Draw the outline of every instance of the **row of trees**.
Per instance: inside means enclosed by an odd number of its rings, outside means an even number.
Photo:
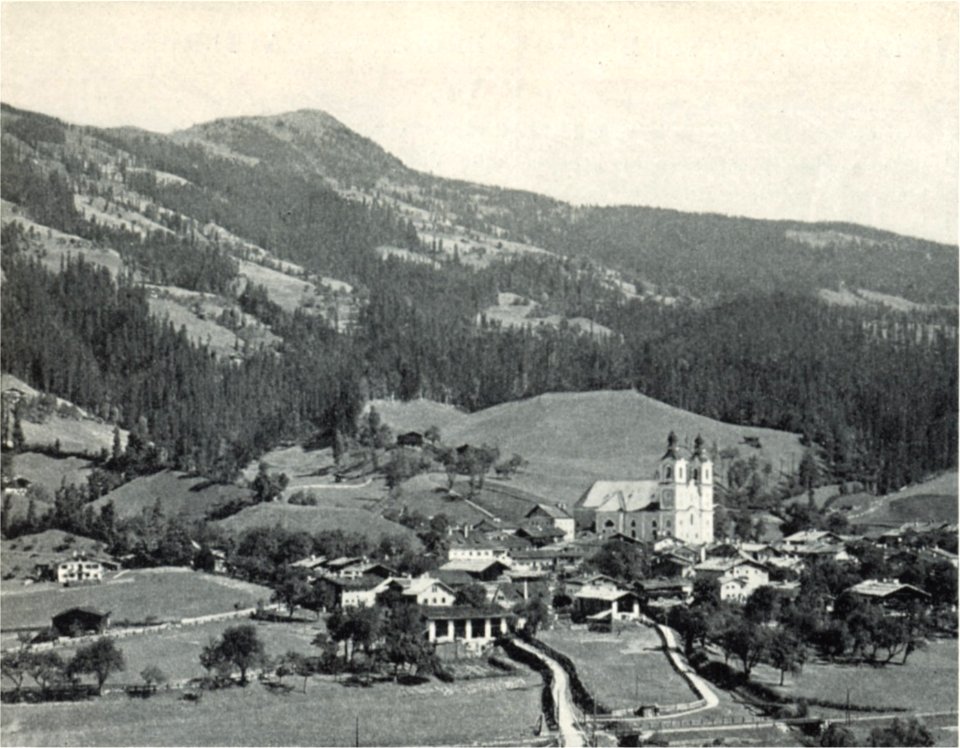
[[[0,660],[3,675],[14,687],[14,698],[18,700],[26,679],[30,677],[45,695],[52,687],[76,684],[81,676],[90,675],[96,680],[98,694],[102,691],[105,681],[114,673],[123,671],[126,665],[123,653],[111,639],[102,637],[87,644],[81,645],[70,659],[66,660],[55,650],[39,651],[32,649],[27,638],[22,638],[19,649],[5,651]],[[159,669],[154,666],[145,669],[141,675],[148,685],[162,682],[166,678]]]

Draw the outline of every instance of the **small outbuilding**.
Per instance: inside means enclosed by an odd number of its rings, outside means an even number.
[[[104,613],[91,608],[75,607],[64,611],[52,617],[52,626],[59,636],[79,636],[89,634],[103,633],[108,628],[110,612]]]

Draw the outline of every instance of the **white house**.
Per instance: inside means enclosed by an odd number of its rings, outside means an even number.
[[[752,560],[741,557],[732,558],[710,558],[694,567],[696,578],[705,578],[714,580],[719,587],[720,599],[741,602],[745,601],[754,590],[769,583],[769,574],[766,568],[761,564]]]
[[[95,561],[90,561],[82,559],[72,559],[58,563],[56,570],[56,579],[61,584],[66,584],[78,582],[85,582],[102,581],[104,568],[102,563]]]
[[[594,529],[603,538],[619,533],[627,537],[645,541],[670,536],[685,543],[698,544],[712,542],[714,530],[713,467],[704,450],[703,440],[698,436],[689,460],[681,455],[676,436],[672,431],[668,438],[668,449],[661,460],[653,480],[615,481],[596,481],[577,503],[576,510],[581,517],[592,516]]]

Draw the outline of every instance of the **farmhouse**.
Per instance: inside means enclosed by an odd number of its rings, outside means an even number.
[[[583,617],[595,620],[607,619],[612,620],[636,619],[640,617],[640,601],[636,594],[627,589],[605,585],[586,585],[573,594],[574,612]]]
[[[442,578],[445,573],[454,572],[463,572],[473,580],[483,582],[491,582],[499,579],[511,566],[497,559],[488,559],[482,558],[474,560],[452,560],[441,566],[438,570]]]
[[[102,562],[82,559],[72,559],[56,564],[56,580],[61,584],[67,585],[80,582],[97,582],[102,581],[104,569]]]
[[[538,503],[525,515],[525,519],[537,523],[548,523],[562,532],[562,541],[572,541],[575,537],[575,520],[563,507],[542,503]]]
[[[378,601],[382,600],[381,596],[399,595],[401,599],[424,606],[446,607],[453,606],[455,599],[455,591],[441,580],[425,575],[417,578],[392,578],[388,580],[376,590]]]
[[[696,578],[704,578],[714,581],[718,586],[721,601],[729,601],[744,602],[754,590],[769,583],[769,573],[763,565],[757,562],[740,557],[734,558],[710,558],[694,567]]]
[[[484,559],[490,560],[495,559],[505,559],[509,554],[508,549],[509,545],[503,538],[491,537],[485,534],[473,534],[465,537],[457,535],[451,537],[448,553],[448,561],[454,561]],[[522,544],[528,547],[528,542]]]
[[[427,641],[440,645],[458,642],[464,643],[468,649],[480,649],[508,631],[508,623],[512,616],[501,608],[493,607],[476,608],[468,606],[455,606],[443,607],[425,606],[420,609],[427,624]],[[438,654],[444,654],[444,647],[438,646]]]
[[[639,540],[655,540],[664,536],[671,536],[686,543],[707,543],[713,540],[713,464],[705,454],[703,441],[698,435],[690,459],[681,455],[676,436],[672,431],[668,438],[668,446],[653,480],[613,481],[596,481],[577,502],[576,511],[582,522],[590,522],[598,534],[605,537],[620,533]]]
[[[520,527],[516,533],[518,537],[526,539],[536,548],[541,548],[563,539],[565,535],[564,531],[554,526],[545,524],[535,523],[526,523]]]
[[[342,609],[375,605],[378,589],[384,580],[377,577],[346,578],[331,576],[322,576],[315,580],[314,584],[320,593],[324,607],[328,610],[338,608]]]
[[[849,588],[846,591],[863,599],[878,603],[889,609],[900,609],[916,601],[924,603],[929,602],[930,596],[927,592],[912,585],[901,583],[896,580],[865,580]]]
[[[104,613],[91,608],[75,607],[64,611],[52,617],[52,626],[59,636],[78,636],[93,633],[103,633],[109,625],[110,612]]]

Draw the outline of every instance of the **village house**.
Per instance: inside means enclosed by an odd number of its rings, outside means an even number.
[[[442,657],[478,653],[491,644],[497,637],[507,634],[512,615],[500,607],[488,607],[476,608],[468,606],[448,606],[444,607],[422,606],[421,612],[427,626],[427,640],[437,645],[437,654]]]
[[[456,593],[451,587],[440,580],[427,575],[415,578],[403,577],[394,577],[386,580],[376,588],[376,598],[378,602],[382,600],[382,596],[393,594],[399,595],[405,601],[423,606],[446,607],[452,606],[455,601]]]
[[[868,601],[877,603],[890,610],[900,610],[914,602],[929,603],[930,597],[928,592],[909,584],[901,583],[897,580],[882,579],[884,580],[869,579],[852,586],[845,591]]]
[[[62,561],[56,565],[56,582],[65,585],[80,583],[90,583],[103,581],[104,565],[99,561],[78,558]]]
[[[589,584],[583,586],[573,594],[573,614],[591,621],[637,620],[641,616],[640,601],[637,595],[633,592],[618,586],[611,586],[607,584]]]
[[[548,523],[563,533],[561,540],[570,541],[575,540],[576,526],[575,520],[562,506],[539,503],[524,515],[526,520],[536,523]]]
[[[466,560],[495,559],[506,559],[509,555],[509,544],[504,538],[490,537],[486,534],[476,533],[471,533],[465,537],[457,535],[451,537],[448,552],[448,558],[450,562]],[[522,547],[529,547],[529,543],[521,542]]]
[[[564,531],[552,525],[529,522],[520,526],[516,532],[517,537],[525,539],[535,548],[540,548],[557,542],[563,539],[565,535]]]
[[[707,543],[713,540],[714,512],[712,462],[706,455],[702,439],[698,435],[690,459],[681,455],[676,435],[670,432],[667,449],[652,480],[614,481],[596,481],[576,503],[575,513],[582,523],[590,523],[602,538],[621,533],[631,538],[645,541],[670,536],[687,543]]]
[[[641,580],[638,585],[643,594],[646,606],[655,609],[666,609],[679,605],[687,605],[691,603],[693,598],[693,580],[687,577],[677,577],[673,578],[661,578]]]
[[[375,605],[378,589],[385,581],[378,577],[365,577],[353,578],[330,576],[325,575],[314,580],[313,584],[319,591],[324,609],[329,610],[338,608],[343,609]]]
[[[437,572],[438,576],[452,586],[457,585],[446,578],[446,574],[453,573],[468,576],[472,581],[481,582],[490,582],[498,580],[511,568],[510,564],[495,558],[480,558],[476,559],[451,560],[441,566]]]
[[[696,577],[712,580],[719,587],[720,601],[744,602],[754,590],[769,583],[769,573],[762,564],[742,557],[732,558],[710,558],[694,567]]]

